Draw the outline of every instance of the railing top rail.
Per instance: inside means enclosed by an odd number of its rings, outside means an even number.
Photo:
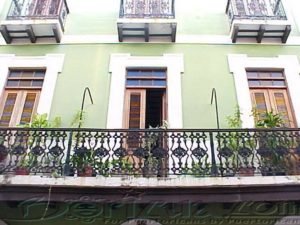
[[[0,128],[0,132],[6,131],[14,131],[12,130],[21,131],[65,131],[72,132],[70,131],[77,132],[270,132],[285,131],[289,131],[300,132],[300,128],[240,128],[236,129],[228,128],[217,129],[205,128],[203,129],[199,128],[193,129],[195,128],[173,129],[116,129],[94,128],[33,128],[13,127],[10,127],[6,128]]]

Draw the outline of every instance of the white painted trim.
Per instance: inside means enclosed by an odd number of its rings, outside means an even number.
[[[176,34],[176,43],[172,44],[206,44],[242,45],[254,45],[259,46],[263,45],[267,45],[296,46],[300,46],[300,36],[290,36],[285,44],[281,43],[280,40],[263,40],[262,43],[258,43],[254,40],[240,40],[236,43],[232,43],[229,32],[228,35],[211,35],[183,34]],[[68,35],[64,34],[59,45],[67,44],[111,44],[134,43],[141,43],[141,41],[131,40],[125,41],[121,43],[118,40],[118,34],[93,35]],[[149,45],[159,43],[165,43],[170,44],[170,41],[163,41],[160,39],[156,39],[155,41],[147,42],[143,42],[143,44],[147,44]],[[42,45],[47,44],[54,45],[58,45],[57,43],[50,43],[42,40],[38,42],[31,45]],[[18,41],[14,41],[10,46],[19,45],[28,45],[27,42]],[[0,34],[0,45],[7,45],[4,40]]]
[[[168,117],[169,128],[183,128],[182,113],[181,76],[184,71],[184,60],[182,54],[165,54],[162,56],[132,56],[129,54],[111,54],[109,67],[109,71],[111,74],[111,79],[109,101],[107,121],[107,128],[122,128],[123,120],[124,95],[125,93],[126,69],[128,67],[145,68],[150,67],[163,68],[167,68],[168,113],[167,119]]]
[[[254,128],[254,120],[251,114],[252,106],[248,83],[247,81],[246,68],[253,68],[276,69],[283,69],[286,77],[286,80],[290,96],[291,102],[297,122],[297,126],[300,127],[300,104],[299,100],[300,92],[300,79],[299,75],[300,71],[300,67],[298,59],[296,55],[280,55],[277,57],[249,57],[245,54],[228,54],[228,60],[230,72],[233,73],[235,84],[238,104],[242,113],[243,128]]]
[[[40,97],[37,109],[37,113],[41,114],[46,112],[49,116],[52,101],[54,93],[54,90],[58,74],[62,71],[63,64],[64,60],[64,54],[47,54],[44,56],[38,56],[34,57],[28,56],[16,56],[13,54],[0,54],[0,89],[2,94],[3,92],[9,71],[9,68],[45,68],[46,72]]]
[[[149,177],[151,178],[129,176],[109,177],[102,176],[90,177],[73,177],[69,176],[56,178],[47,176],[46,177],[35,175],[30,175],[26,176],[22,175],[0,175],[0,184],[7,186],[31,186],[50,187],[48,186],[57,187],[78,187],[82,188],[87,187],[101,188],[106,187],[106,188],[119,187],[156,188],[160,187],[164,188],[185,187],[205,187],[210,188],[219,187],[217,188],[226,187],[253,187],[262,186],[262,185],[275,187],[290,186],[295,186],[300,184],[300,175],[286,176],[270,176],[226,177],[201,177],[201,179],[198,177],[179,175],[171,175],[167,177],[163,177],[159,178],[155,177]]]
[[[237,45],[243,45],[247,44],[256,45],[279,45],[288,46],[290,45],[295,46],[300,45],[300,36],[290,36],[285,44],[281,43],[280,40],[265,40],[261,43],[256,43],[255,40],[247,41],[240,41],[237,43],[232,43],[229,32],[228,31],[228,35],[213,35],[181,34],[176,34],[176,44],[214,44]],[[107,43],[114,44],[122,44],[118,40],[118,34],[102,35],[65,35],[64,33],[60,44],[103,44]],[[167,43],[164,41],[160,41],[159,40],[145,43],[150,45],[154,43]],[[132,41],[125,41],[122,43],[142,43],[139,41],[130,40]]]

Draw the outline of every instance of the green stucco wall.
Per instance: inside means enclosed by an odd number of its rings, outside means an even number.
[[[48,44],[0,45],[0,54],[15,54],[19,56],[39,56],[52,53],[66,54],[62,73],[58,77],[51,109],[50,117],[61,116],[63,126],[68,128],[73,117],[80,108],[83,91],[86,86],[91,89],[95,104],[91,105],[87,99],[85,107],[86,115],[85,127],[106,128],[106,123],[110,83],[109,63],[110,53],[129,53],[134,56],[160,56],[167,53],[182,53],[184,57],[184,65],[185,69],[182,79],[183,122],[185,128],[216,128],[215,109],[210,103],[211,89],[216,87],[218,98],[221,128],[227,127],[226,116],[231,115],[237,105],[233,78],[229,71],[227,60],[227,55],[231,53],[244,54],[251,56],[260,56],[275,57],[279,55],[295,55],[300,56],[300,46],[277,44],[200,44],[167,43],[163,44],[153,43],[128,43],[84,44],[79,42],[75,44]],[[80,40],[84,40],[84,35],[96,37],[110,35],[117,36],[117,22],[120,0],[67,0],[70,9],[65,28],[65,35],[69,38],[80,36]],[[210,34],[214,38],[219,36],[228,37],[229,33],[229,24],[225,11],[227,0],[201,0],[176,0],[177,36],[184,35],[197,35],[208,39]],[[290,18],[293,27],[291,37],[299,34],[299,25],[294,22],[300,17],[296,11],[296,0],[285,0],[290,3],[286,10]],[[10,5],[10,0],[0,3],[1,19],[5,18]]]
[[[292,46],[257,46],[253,49],[253,45],[218,45],[184,44],[116,44],[62,45],[43,45],[43,47],[38,45],[16,46],[2,46],[0,49],[0,54],[12,54],[28,56],[32,56],[43,55],[51,53],[60,53],[65,54],[65,60],[63,70],[58,78],[51,110],[51,117],[58,116],[62,116],[63,126],[69,126],[72,118],[81,106],[82,94],[85,87],[89,87],[91,89],[95,104],[92,106],[87,98],[86,102],[85,111],[87,111],[85,125],[87,127],[94,127],[105,128],[106,122],[110,81],[110,76],[108,68],[111,53],[129,53],[134,56],[158,56],[168,53],[183,53],[185,70],[182,79],[183,120],[185,128],[215,128],[216,126],[214,106],[210,105],[211,89],[216,87],[218,98],[221,127],[227,127],[226,116],[232,114],[236,105],[236,96],[233,78],[229,71],[227,60],[227,54],[247,54],[250,56],[258,56],[273,57],[279,55],[298,55],[300,58],[300,47]]]

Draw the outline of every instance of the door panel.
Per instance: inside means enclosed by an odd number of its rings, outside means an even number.
[[[268,112],[272,111],[275,113],[279,113],[282,117],[284,121],[284,126],[287,127],[295,127],[295,120],[294,120],[292,111],[290,103],[288,97],[287,90],[285,89],[251,89],[250,92],[253,105],[255,108],[258,115],[258,119],[262,119],[263,114],[268,111]]]
[[[0,106],[0,127],[9,127],[7,126],[13,127],[21,123],[30,123],[32,116],[36,111],[38,101],[39,97],[40,91],[31,91],[23,90],[21,91],[5,91]]]
[[[133,128],[137,129],[141,129],[145,128],[145,118],[146,90],[139,90],[129,89],[131,90],[126,90],[125,102],[124,113],[124,127],[129,129]]]

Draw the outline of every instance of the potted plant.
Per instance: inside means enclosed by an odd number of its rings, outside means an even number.
[[[29,175],[32,167],[34,167],[37,163],[37,155],[35,155],[31,153],[26,153],[28,154],[23,155],[21,159],[17,165],[15,169],[15,174],[18,175]]]
[[[220,145],[224,146],[219,150],[221,157],[225,158],[224,162],[223,164],[221,159],[219,167],[221,171],[222,175],[229,176],[234,176],[237,172],[241,176],[253,176],[255,171],[254,163],[249,160],[253,154],[252,149],[254,145],[254,141],[250,137],[246,137],[242,133],[233,131],[225,135],[223,143]],[[242,125],[241,115],[240,108],[236,107],[234,114],[226,117],[227,121],[229,127],[233,129],[241,129]]]
[[[150,126],[143,139],[142,148],[145,149],[144,159],[143,174],[145,177],[158,176],[165,176],[165,172],[166,172],[164,168],[165,166],[166,150],[162,148],[161,147],[163,140],[163,132],[159,132],[159,130],[164,130],[168,128],[168,124],[167,121],[163,121],[163,125],[154,127]]]
[[[285,171],[286,167],[285,158],[288,153],[289,141],[286,139],[281,141],[277,133],[281,131],[276,131],[277,135],[272,132],[265,131],[265,132],[261,131],[259,139],[259,147],[256,152],[261,156],[261,169],[262,175],[268,176],[273,175],[285,175]],[[279,128],[284,126],[284,121],[281,114],[271,111],[267,111],[258,119],[256,115],[256,127],[259,128],[269,129],[275,128]]]
[[[92,151],[85,147],[77,147],[79,148],[75,148],[74,153],[71,158],[71,161],[74,169],[75,168],[77,171],[77,176],[84,177],[89,177],[93,176],[94,169],[93,168],[93,156]]]

